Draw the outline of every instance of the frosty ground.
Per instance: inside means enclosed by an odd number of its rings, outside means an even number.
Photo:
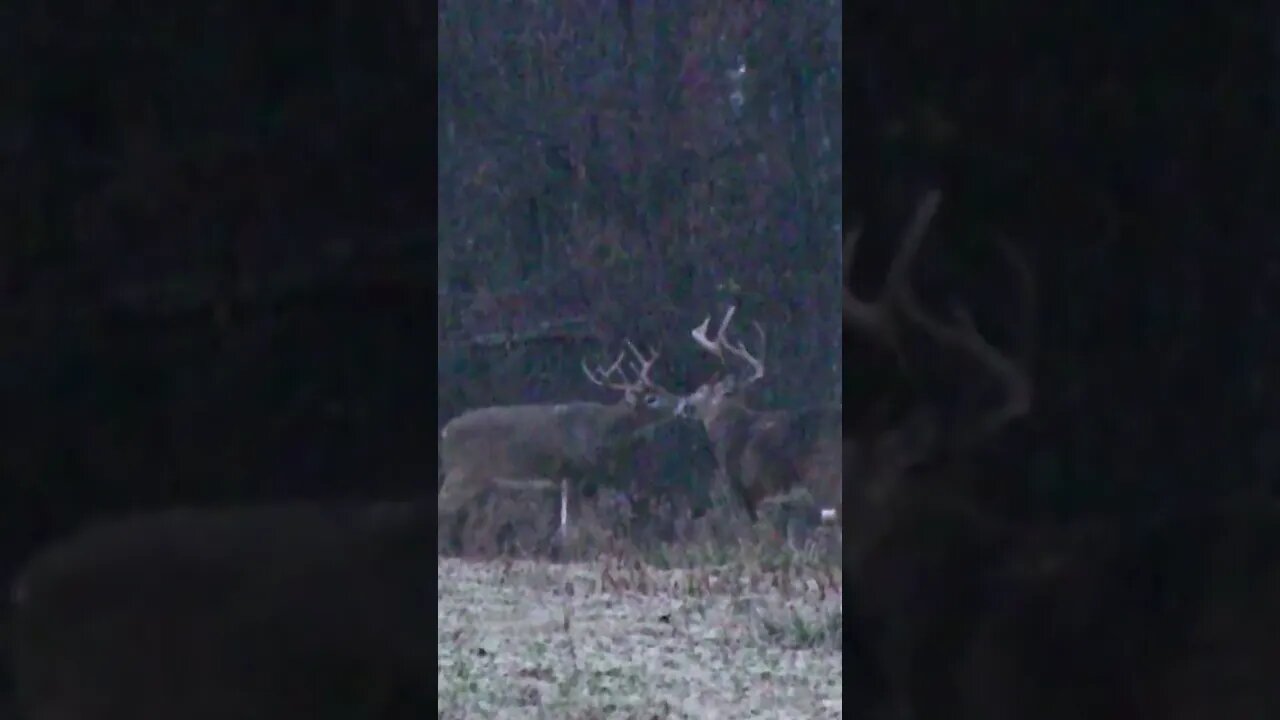
[[[840,718],[841,698],[841,624],[840,569],[818,564],[763,565],[739,561],[680,569],[658,569],[638,559],[610,558],[584,563],[439,558],[438,565],[439,597],[438,686],[439,718],[552,718],[571,720],[599,718]]]

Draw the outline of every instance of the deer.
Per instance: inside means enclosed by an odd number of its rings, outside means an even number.
[[[458,519],[464,508],[483,495],[497,488],[543,488],[547,482],[559,482],[560,498],[559,540],[568,536],[570,486],[601,465],[612,451],[652,426],[675,418],[681,398],[652,380],[649,373],[661,353],[651,347],[647,357],[628,339],[614,362],[608,368],[590,367],[581,360],[582,371],[592,384],[622,393],[614,404],[587,401],[488,407],[470,410],[452,419],[440,432],[440,452],[443,480],[437,505],[440,517]],[[636,376],[629,379],[623,365],[628,352],[635,358],[630,366]]]
[[[924,348],[930,361],[962,360],[961,401],[954,409],[923,387],[895,416],[855,405],[846,424],[845,470],[851,501],[845,521],[845,570],[858,589],[846,596],[846,641],[858,659],[842,676],[856,715],[875,718],[949,717],[964,720],[1127,718],[1244,718],[1277,716],[1280,694],[1273,669],[1280,658],[1280,502],[1255,488],[1233,497],[1163,502],[1158,510],[1055,524],[1021,522],[1000,512],[990,462],[1033,411],[1032,334],[1035,318],[1035,278],[1021,251],[1002,243],[1019,299],[1021,335],[1004,351],[988,340],[965,309],[955,307],[946,323],[927,311],[910,282],[910,269],[940,203],[941,194],[933,190],[922,197],[898,241],[882,291],[872,299],[860,299],[848,288],[843,299],[845,330],[871,339],[908,376],[915,375]],[[845,239],[846,272],[852,267],[860,232],[857,228]]]
[[[957,305],[946,322],[926,310],[911,281],[911,270],[941,201],[941,193],[932,190],[920,200],[896,247],[879,294],[869,299],[860,298],[846,285],[842,311],[846,334],[859,334],[890,359],[893,371],[906,375],[911,386],[904,408],[889,409],[885,404],[856,409],[845,429],[844,472],[853,497],[846,521],[845,568],[861,591],[852,597],[854,626],[863,630],[864,651],[878,658],[883,684],[883,717],[914,718],[913,698],[924,674],[919,665],[954,649],[929,646],[936,637],[952,637],[934,630],[949,620],[942,608],[964,594],[959,589],[973,586],[982,573],[971,564],[990,556],[1010,538],[1009,528],[982,511],[977,500],[978,458],[1001,439],[1009,427],[1032,411],[1033,386],[1029,366],[1031,328],[1035,320],[1034,279],[1026,259],[1009,243],[999,245],[1017,281],[1022,347],[1001,351],[982,334],[968,310]],[[929,395],[930,387],[915,382],[920,359],[962,368],[958,410]],[[856,228],[845,238],[844,259],[846,278],[850,278],[862,229]]]
[[[727,365],[733,358],[742,361],[748,372],[714,376],[681,401],[678,414],[703,424],[721,472],[742,503],[753,524],[758,520],[758,509],[764,501],[803,487],[817,504],[823,521],[838,521],[842,502],[841,461],[841,408],[829,404],[796,410],[761,411],[750,408],[744,397],[746,390],[765,376],[764,356],[768,338],[762,325],[753,322],[760,344],[754,355],[742,342],[735,342],[726,335],[737,306],[729,306],[713,338],[707,337],[711,315],[690,332],[696,345]]]
[[[12,585],[9,629],[16,704],[26,720],[145,720],[237,718],[401,718],[429,712],[434,624],[429,614],[435,582],[427,573],[435,540],[429,500],[368,503],[297,502],[278,505],[174,508],[92,521],[34,554]]]
[[[1230,497],[1165,502],[1158,510],[1058,524],[1024,523],[1004,516],[991,502],[991,455],[1033,411],[1034,382],[1029,368],[1035,315],[1035,278],[1020,251],[1001,243],[1018,291],[1022,331],[1016,347],[1001,351],[980,332],[968,311],[956,307],[947,323],[928,312],[909,281],[910,269],[942,197],[936,190],[923,196],[899,241],[881,294],[869,301],[845,291],[845,331],[865,334],[912,375],[910,330],[938,350],[930,359],[958,359],[974,374],[961,381],[968,400],[952,411],[926,393],[897,415],[846,424],[845,468],[853,497],[845,533],[845,569],[859,589],[847,598],[855,655],[875,660],[843,678],[863,716],[888,718],[937,717],[991,720],[1023,718],[1246,718],[1275,716],[1280,710],[1280,689],[1273,677],[1280,650],[1280,503],[1255,489]],[[857,229],[846,239],[845,264],[853,265],[859,233]]]

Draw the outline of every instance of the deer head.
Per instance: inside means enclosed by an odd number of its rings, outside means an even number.
[[[962,366],[978,370],[978,383],[993,379],[1000,388],[1001,399],[956,422],[942,428],[940,409],[928,401],[921,402],[896,423],[872,422],[863,438],[852,438],[855,461],[853,469],[861,475],[860,483],[872,479],[877,486],[874,495],[883,496],[908,471],[941,450],[963,455],[1001,432],[1010,422],[1027,414],[1031,407],[1032,383],[1023,358],[1014,358],[994,346],[978,330],[971,314],[964,307],[953,307],[949,323],[928,312],[910,282],[910,271],[941,200],[939,191],[931,191],[921,200],[900,239],[881,292],[874,299],[862,300],[847,288],[842,302],[846,328],[864,335],[896,358],[899,369],[909,373],[906,340],[909,332],[920,332],[927,341],[963,360]],[[1026,343],[1034,320],[1034,283],[1029,266],[1016,248],[1003,242],[999,245],[1018,280]],[[846,277],[852,269],[862,228],[855,228],[846,239],[844,255]],[[975,377],[961,381],[975,385]]]
[[[730,306],[720,323],[713,339],[706,336],[712,316],[707,316],[702,323],[691,331],[691,336],[698,346],[727,365],[733,359],[740,360],[744,366],[736,373],[731,369],[723,376],[715,376],[700,386],[679,404],[677,411],[682,417],[698,419],[705,422],[715,417],[729,405],[742,405],[745,390],[765,376],[765,367],[762,359],[765,353],[767,338],[763,327],[758,323],[752,323],[759,338],[759,347],[755,355],[747,350],[744,343],[731,341],[726,333],[736,311],[736,306]]]
[[[681,406],[682,398],[650,379],[650,371],[661,353],[650,347],[648,358],[628,339],[624,339],[625,348],[607,369],[597,365],[593,368],[587,365],[585,359],[581,362],[582,370],[590,382],[601,387],[620,391],[622,395],[618,402],[641,417],[667,418],[674,416]],[[635,375],[634,379],[628,378],[622,366],[628,351],[635,357],[629,365]]]

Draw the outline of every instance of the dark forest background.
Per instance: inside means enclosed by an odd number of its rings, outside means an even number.
[[[7,4],[0,22],[0,239],[0,388],[5,440],[0,465],[0,583],[7,587],[16,568],[36,547],[91,518],[166,506],[306,498],[407,497],[433,473],[431,295],[434,45],[429,7],[413,2],[371,12],[356,2],[138,5],[89,2]]]
[[[841,210],[841,5],[830,1],[783,7],[760,3],[601,3],[582,1],[516,4],[446,0],[439,4],[439,314],[438,419],[440,427],[465,410],[481,406],[576,400],[616,401],[618,395],[590,386],[579,369],[582,361],[607,364],[627,339],[662,351],[652,378],[676,392],[690,392],[719,368],[691,340],[688,333],[707,316],[737,305],[739,333],[758,321],[767,331],[767,376],[757,399],[762,405],[789,408],[839,399]],[[705,510],[714,462],[703,431],[691,423],[669,423],[654,430],[652,440],[622,450],[599,480],[628,495],[639,512],[674,499]]]

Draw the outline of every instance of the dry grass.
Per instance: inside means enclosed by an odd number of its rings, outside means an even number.
[[[585,560],[563,564],[529,557],[439,558],[439,596],[438,705],[440,718],[829,718],[841,715],[841,575],[837,533],[821,532],[798,549],[767,530],[743,530],[742,523],[714,513],[682,528],[679,539],[639,547],[631,538],[586,521],[575,537],[572,554]],[[739,528],[737,537],[724,538],[725,525]]]

